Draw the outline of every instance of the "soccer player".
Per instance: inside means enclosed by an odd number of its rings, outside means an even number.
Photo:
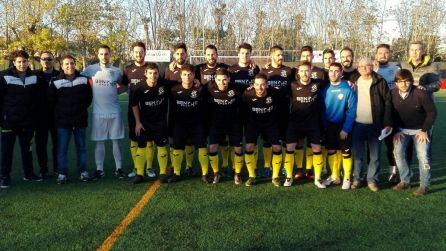
[[[62,72],[59,76],[51,80],[49,91],[49,101],[54,110],[55,125],[57,132],[57,136],[58,142],[57,146],[58,170],[57,184],[62,184],[66,182],[68,170],[68,148],[71,136],[73,134],[76,147],[78,173],[82,181],[86,181],[90,180],[90,176],[87,170],[87,156],[85,139],[86,135],[86,129],[88,125],[88,108],[92,101],[92,89],[88,82],[88,79],[75,70],[75,59],[70,55],[65,55],[60,59]]]
[[[341,64],[343,68],[343,74],[342,79],[352,83],[356,82],[357,78],[359,77],[359,73],[355,67],[353,67],[354,58],[354,54],[353,50],[349,47],[345,47],[341,50],[340,54],[340,58]]]
[[[290,67],[283,65],[283,48],[277,45],[270,48],[270,54],[271,64],[268,64],[266,68],[262,69],[260,73],[261,73],[267,76],[267,86],[275,88],[281,91],[277,92],[282,96],[278,97],[277,108],[277,116],[280,135],[279,136],[279,141],[285,143],[286,134],[286,130],[288,125],[289,109],[290,105],[289,92],[291,82],[293,79],[292,69]],[[272,156],[272,150],[271,145],[272,143],[264,140],[263,149],[264,159],[265,163],[264,168],[270,171]],[[268,171],[265,173],[269,173]]]
[[[360,188],[366,180],[369,189],[374,192],[378,191],[381,154],[381,141],[378,139],[383,129],[389,133],[392,127],[392,110],[391,97],[388,86],[384,78],[373,71],[373,62],[367,58],[359,60],[358,69],[360,76],[356,82],[357,90],[357,106],[355,122],[352,133],[353,146],[354,168],[352,189]],[[367,145],[369,152],[369,159],[367,171],[364,168],[364,164],[367,163],[365,145]]]
[[[325,142],[328,153],[328,162],[332,170],[331,176],[324,182],[326,186],[339,183],[340,167],[336,162],[341,162],[341,159],[336,156],[336,151],[341,149],[342,153],[342,164],[344,172],[344,177],[342,187],[343,190],[349,190],[351,185],[350,178],[352,169],[351,140],[351,132],[355,120],[357,101],[357,97],[354,91],[345,80],[341,80],[342,72],[342,65],[336,62],[331,64],[329,74],[330,84],[325,87],[322,92],[323,104],[323,112],[322,116],[325,129],[325,133],[326,137]]]
[[[217,69],[216,74],[215,82],[213,81],[207,85],[210,97],[210,115],[209,152],[209,158],[211,166],[214,172],[213,183],[215,184],[219,182],[220,178],[219,169],[218,148],[228,137],[230,146],[234,148],[235,155],[234,158],[234,165],[235,171],[234,180],[235,184],[241,184],[242,181],[240,175],[241,170],[243,166],[243,155],[242,151],[243,131],[239,115],[240,94],[236,87],[230,85],[230,78],[228,70],[224,69]]]
[[[333,50],[331,49],[325,49],[323,52],[323,58],[324,70],[326,73],[327,78],[328,80],[328,75],[330,64],[336,61],[335,54]]]
[[[235,86],[237,89],[243,93],[246,89],[254,83],[254,79],[255,75],[259,73],[260,71],[259,67],[255,64],[253,62],[251,58],[252,52],[252,46],[247,43],[243,43],[238,46],[237,50],[238,56],[238,62],[235,64],[229,67],[231,85]]]
[[[198,149],[198,157],[202,172],[202,178],[203,182],[208,183],[207,176],[209,164],[207,144],[203,121],[201,101],[203,102],[202,97],[203,87],[194,85],[194,71],[192,66],[188,65],[184,65],[180,70],[181,74],[181,84],[173,86],[171,89],[171,97],[174,105],[173,114],[173,118],[175,122],[173,126],[173,146],[172,161],[174,169],[174,174],[169,180],[169,182],[174,182],[179,181],[184,151],[187,142],[192,142],[194,146]]]
[[[400,174],[401,182],[393,188],[396,192],[410,187],[410,180],[413,174],[407,163],[405,155],[407,144],[410,139],[413,140],[419,162],[420,184],[419,188],[413,192],[413,196],[421,196],[428,193],[431,180],[431,161],[429,151],[431,140],[430,130],[432,129],[437,113],[433,100],[429,97],[429,93],[414,87],[414,79],[410,70],[403,69],[395,75],[395,82],[397,87],[392,92],[392,100],[395,113],[395,128],[397,132],[394,136],[394,152],[398,168]]]
[[[38,115],[39,118],[37,122],[35,134],[36,153],[42,179],[46,179],[48,172],[48,158],[47,153],[48,133],[51,134],[52,145],[51,149],[53,164],[53,169],[54,173],[57,173],[57,158],[56,154],[57,142],[57,133],[54,124],[54,119],[52,111],[53,108],[48,106],[46,98],[41,99],[41,104],[39,104]],[[40,52],[40,59],[41,69],[34,72],[37,75],[39,88],[42,92],[42,97],[47,97],[49,84],[51,79],[59,75],[59,71],[54,69],[54,57],[51,51],[44,51]]]
[[[146,77],[145,76],[145,71],[147,64],[144,60],[146,52],[146,47],[144,43],[137,41],[132,46],[132,55],[134,59],[133,63],[125,68],[123,75],[122,84],[128,88],[129,101],[128,110],[128,123],[129,129],[130,147],[130,151],[133,163],[136,165],[136,152],[138,148],[137,137],[135,133],[135,128],[136,124],[135,119],[132,108],[132,99],[134,91],[138,88],[139,85],[144,85]],[[152,165],[154,154],[153,149],[153,142],[147,142],[148,147],[146,148],[147,152],[145,153],[147,166],[146,171],[146,175],[151,178],[155,177],[157,175],[153,170]],[[133,178],[136,174],[136,170],[127,175],[129,178]]]
[[[325,82],[319,79],[311,78],[312,72],[312,66],[310,62],[306,61],[302,61],[297,68],[297,80],[292,82],[291,87],[291,113],[287,130],[286,143],[287,148],[284,165],[287,173],[287,177],[283,186],[291,186],[293,181],[292,175],[293,171],[295,150],[297,147],[298,143],[302,144],[305,138],[312,149],[312,164],[315,170],[314,172],[315,176],[314,183],[319,188],[326,188],[321,182],[321,174],[323,166],[323,158],[321,150],[321,126],[320,124],[321,90],[324,86]],[[300,145],[301,150],[303,145]]]
[[[92,128],[91,135],[91,139],[96,142],[95,149],[95,156],[96,168],[95,177],[100,178],[104,176],[105,140],[110,139],[113,145],[113,154],[116,168],[115,175],[119,178],[124,178],[125,176],[122,170],[122,160],[119,140],[124,138],[124,128],[118,94],[119,90],[117,85],[121,82],[122,76],[120,69],[115,67],[110,64],[111,52],[110,47],[106,45],[101,45],[98,50],[99,63],[87,67],[81,74],[92,79],[93,103]]]
[[[42,181],[41,177],[34,174],[32,156],[31,145],[34,134],[34,130],[36,122],[36,108],[39,102],[39,95],[35,94],[39,92],[39,87],[37,84],[37,76],[28,68],[29,62],[29,54],[22,50],[12,52],[11,56],[14,66],[1,73],[0,82],[0,108],[2,113],[1,120],[1,175],[0,188],[6,188],[10,187],[11,179],[10,174],[12,165],[14,146],[17,137],[18,137],[21,151],[24,174],[23,179],[27,181],[31,180],[36,181]]]
[[[164,183],[168,181],[166,172],[168,159],[167,150],[167,122],[168,94],[169,90],[165,83],[159,76],[159,69],[157,64],[153,63],[147,63],[145,67],[145,74],[146,80],[139,84],[137,88],[133,90],[132,104],[132,109],[135,120],[135,125],[134,129],[138,144],[135,159],[135,165],[137,173],[133,181],[134,184],[141,183],[143,180],[145,161],[153,162],[154,146],[152,142],[154,141],[157,147],[157,158],[160,169],[160,181]],[[146,153],[150,151],[152,154],[151,158],[146,158]],[[152,163],[147,163],[147,166],[152,166]],[[150,150],[145,148],[151,148]]]
[[[313,49],[311,46],[307,45],[305,46],[303,46],[300,51],[300,60],[301,62],[306,61],[310,63],[311,65],[311,78],[314,79],[318,79],[324,81],[324,80],[328,80],[328,74],[325,74],[324,70],[323,69],[312,64],[314,57],[313,53]]]
[[[279,174],[282,163],[282,152],[281,145],[279,141],[280,136],[279,131],[279,126],[277,118],[277,111],[280,100],[284,96],[279,92],[285,89],[277,89],[267,85],[267,75],[260,73],[255,76],[253,88],[250,88],[245,91],[243,95],[243,101],[247,104],[249,111],[245,134],[246,147],[245,156],[245,162],[249,173],[249,177],[245,185],[250,186],[254,184],[256,176],[255,169],[255,161],[254,150],[258,137],[260,136],[272,145],[273,154],[272,161],[273,172],[272,181],[274,186],[281,186],[279,178]]]

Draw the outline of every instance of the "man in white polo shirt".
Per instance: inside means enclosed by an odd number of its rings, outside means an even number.
[[[122,160],[119,140],[124,138],[124,128],[119,101],[119,84],[122,78],[122,73],[120,69],[115,67],[110,64],[111,52],[110,48],[106,45],[101,45],[98,50],[99,63],[87,67],[82,74],[90,78],[93,92],[93,105],[92,126],[91,137],[93,141],[96,141],[95,152],[96,171],[94,175],[98,178],[104,177],[105,140],[110,139],[113,144],[113,154],[116,166],[116,176],[120,178],[125,178],[124,174],[122,170]]]

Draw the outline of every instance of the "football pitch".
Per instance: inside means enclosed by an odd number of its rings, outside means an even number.
[[[105,177],[94,182],[81,182],[76,174],[74,144],[70,146],[70,173],[66,184],[57,186],[55,176],[43,182],[23,182],[20,155],[17,145],[14,158],[11,188],[0,190],[0,250],[95,250],[105,245],[113,250],[291,250],[299,249],[336,250],[446,250],[446,153],[445,149],[446,141],[446,90],[436,93],[438,115],[434,130],[431,192],[427,196],[416,198],[410,194],[418,185],[418,170],[416,161],[411,165],[415,171],[411,189],[396,193],[387,182],[387,160],[383,154],[380,191],[375,194],[366,188],[352,191],[341,191],[340,185],[322,190],[318,189],[310,182],[295,182],[292,187],[274,187],[269,181],[261,182],[251,187],[235,186],[232,181],[224,180],[218,184],[204,185],[199,178],[188,179],[172,184],[160,184],[150,181],[134,186],[129,179],[117,179],[114,174],[114,162],[111,149],[111,142],[107,142]],[[126,173],[132,169],[127,139],[123,144],[123,165]],[[94,146],[87,136],[89,172],[94,170]],[[127,111],[126,96],[122,96],[123,114]],[[34,170],[39,171],[35,161]],[[142,202],[148,202],[141,208]]]

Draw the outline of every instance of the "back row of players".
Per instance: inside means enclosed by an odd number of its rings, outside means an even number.
[[[186,63],[187,49],[184,44],[179,44],[174,48],[173,61],[162,78],[157,64],[144,62],[145,44],[138,42],[131,46],[135,62],[126,68],[122,80],[120,70],[110,65],[111,52],[109,46],[100,46],[98,53],[100,63],[87,67],[81,74],[74,70],[74,58],[68,55],[61,58],[61,74],[50,78],[47,105],[51,108],[57,130],[57,161],[58,183],[64,183],[67,175],[67,149],[70,135],[73,131],[78,149],[78,167],[83,181],[90,178],[85,167],[86,151],[82,139],[85,135],[87,108],[93,100],[92,140],[96,141],[95,151],[96,171],[94,177],[104,177],[105,139],[112,139],[117,177],[123,177],[119,140],[125,136],[116,86],[123,92],[122,85],[129,88],[129,128],[131,142],[130,147],[136,172],[132,174],[134,183],[142,183],[146,165],[148,177],[154,177],[153,162],[156,144],[160,180],[174,182],[180,180],[183,155],[187,156],[185,174],[192,175],[194,148],[198,150],[198,157],[204,182],[210,182],[208,175],[209,163],[213,171],[212,183],[218,183],[222,173],[229,165],[229,144],[233,153],[231,158],[234,171],[234,183],[242,184],[241,171],[245,162],[249,175],[246,185],[251,186],[259,174],[257,166],[257,141],[260,136],[263,141],[264,176],[269,176],[272,168],[272,183],[276,186],[282,186],[279,174],[283,162],[287,174],[283,186],[292,186],[294,164],[298,169],[295,179],[304,177],[302,169],[304,162],[304,138],[308,141],[305,178],[313,179],[318,189],[333,184],[340,184],[340,168],[344,170],[342,188],[349,189],[352,169],[352,130],[356,117],[357,95],[355,82],[361,74],[353,67],[353,51],[347,47],[341,51],[341,64],[335,62],[335,56],[332,50],[324,51],[325,70],[312,65],[313,51],[309,45],[301,48],[301,62],[295,70],[283,64],[283,50],[279,45],[270,48],[271,62],[261,70],[251,60],[252,46],[244,42],[238,48],[239,62],[231,66],[217,62],[218,55],[216,46],[208,45],[205,51],[206,63],[194,67]],[[390,93],[386,81],[380,81],[382,103],[372,118],[378,121],[380,129],[391,130]],[[16,80],[25,86],[31,82],[24,79],[14,70],[3,74],[2,87],[7,86]],[[379,167],[368,181],[370,189],[377,191]],[[332,175],[322,183],[321,174],[327,159]],[[9,173],[2,163],[2,187],[9,187]],[[170,160],[173,166],[173,174],[167,176],[168,156],[168,138],[171,138]],[[222,154],[222,168],[219,168],[219,147]],[[393,73],[391,86],[397,69],[389,66]],[[387,45],[379,45],[378,51],[383,48],[390,51]],[[365,66],[371,68],[371,61],[364,60]],[[29,175],[29,167],[25,172],[25,177]],[[243,138],[246,144],[243,152]],[[360,170],[357,175],[363,176]],[[314,166],[314,174],[310,171]]]

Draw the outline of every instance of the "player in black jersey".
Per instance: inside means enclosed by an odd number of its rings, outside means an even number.
[[[316,177],[315,182],[316,186],[320,188],[326,188],[320,181],[322,169],[321,138],[320,110],[321,106],[321,96],[320,92],[325,84],[322,80],[311,78],[312,67],[311,63],[307,61],[302,61],[298,67],[296,79],[291,85],[291,112],[288,125],[286,143],[287,141],[287,150],[284,163],[285,168],[287,172],[287,178],[283,186],[291,186],[293,180],[292,175],[294,163],[294,157],[295,149],[299,147],[303,148],[303,139],[307,138],[307,141],[311,146],[313,154],[313,163]]]
[[[291,82],[294,78],[291,68],[283,65],[283,48],[277,45],[270,48],[271,63],[266,66],[266,67],[260,71],[267,76],[267,83],[269,87],[273,87],[280,90],[281,95],[279,98],[280,100],[277,105],[278,114],[277,118],[279,127],[280,137],[279,136],[280,141],[284,142],[286,137],[286,131],[288,123],[290,101],[289,98],[289,90]],[[265,164],[264,166],[266,175],[268,174],[271,166],[272,154],[271,142],[264,141],[263,150]]]
[[[279,173],[282,162],[282,153],[280,141],[279,127],[277,119],[278,112],[277,111],[280,101],[280,97],[283,97],[280,91],[282,90],[267,86],[267,78],[265,74],[260,73],[255,76],[254,84],[254,88],[250,88],[245,91],[243,95],[243,101],[247,104],[249,111],[248,116],[248,120],[245,133],[246,148],[245,159],[249,174],[249,178],[245,186],[251,186],[254,182],[256,177],[255,170],[255,162],[254,149],[259,136],[272,144],[273,155],[272,159],[273,175],[272,183],[276,186],[280,186]]]
[[[154,63],[147,63],[145,69],[145,74],[146,80],[142,83],[133,91],[132,104],[132,109],[135,120],[135,125],[133,129],[135,133],[138,144],[135,159],[135,165],[137,173],[133,181],[134,184],[142,182],[144,173],[144,166],[147,161],[153,162],[153,156],[149,159],[146,158],[146,152],[154,152],[153,140],[157,146],[157,158],[160,169],[160,179],[163,183],[167,181],[166,169],[167,167],[167,121],[168,91],[168,86],[159,77],[159,67]],[[152,163],[147,163],[147,166],[152,166]],[[151,148],[149,151],[147,148]]]
[[[128,110],[128,123],[129,129],[130,147],[130,151],[134,166],[136,163],[136,152],[138,147],[137,138],[136,134],[134,129],[136,124],[132,109],[132,99],[134,92],[140,84],[145,84],[145,69],[147,64],[144,60],[146,51],[146,47],[144,43],[140,42],[135,42],[132,46],[132,53],[134,60],[132,64],[127,66],[124,70],[122,84],[128,88],[129,101]],[[147,151],[145,155],[147,163],[147,177],[155,177],[155,173],[152,169],[151,161],[149,160],[153,159],[154,153],[152,150],[153,148],[153,142],[148,142],[149,147],[147,147]],[[136,173],[136,169],[127,176],[130,178],[134,177]]]
[[[173,86],[171,89],[171,94],[172,104],[174,105],[173,116],[175,123],[173,127],[173,148],[172,161],[174,169],[174,174],[169,181],[177,181],[180,177],[181,168],[184,150],[187,142],[193,142],[193,144],[198,150],[198,157],[202,172],[202,177],[204,182],[208,182],[206,175],[207,175],[209,162],[206,138],[205,134],[201,109],[201,105],[203,92],[203,86],[194,86],[194,71],[192,66],[186,65],[181,68],[181,84]]]
[[[230,146],[234,148],[235,155],[234,160],[235,173],[234,180],[236,184],[241,184],[241,180],[240,173],[243,166],[243,157],[242,148],[243,134],[242,127],[238,113],[239,113],[240,93],[235,87],[230,85],[230,79],[228,70],[224,69],[218,69],[216,72],[215,82],[213,81],[208,84],[210,107],[210,115],[209,152],[209,158],[211,166],[214,172],[213,184],[218,183],[220,178],[219,169],[218,149],[220,145],[228,137]]]
[[[343,68],[343,74],[342,79],[348,81],[350,85],[353,83],[355,83],[358,78],[359,78],[359,74],[358,70],[354,67],[353,66],[354,58],[354,54],[352,49],[348,47],[344,47],[340,52],[340,56],[341,64]]]
[[[229,67],[229,69],[231,85],[236,87],[239,91],[244,92],[249,86],[253,85],[255,75],[259,73],[260,71],[259,67],[251,61],[252,46],[247,43],[243,43],[239,45],[237,50],[238,54],[238,63],[235,64]]]

